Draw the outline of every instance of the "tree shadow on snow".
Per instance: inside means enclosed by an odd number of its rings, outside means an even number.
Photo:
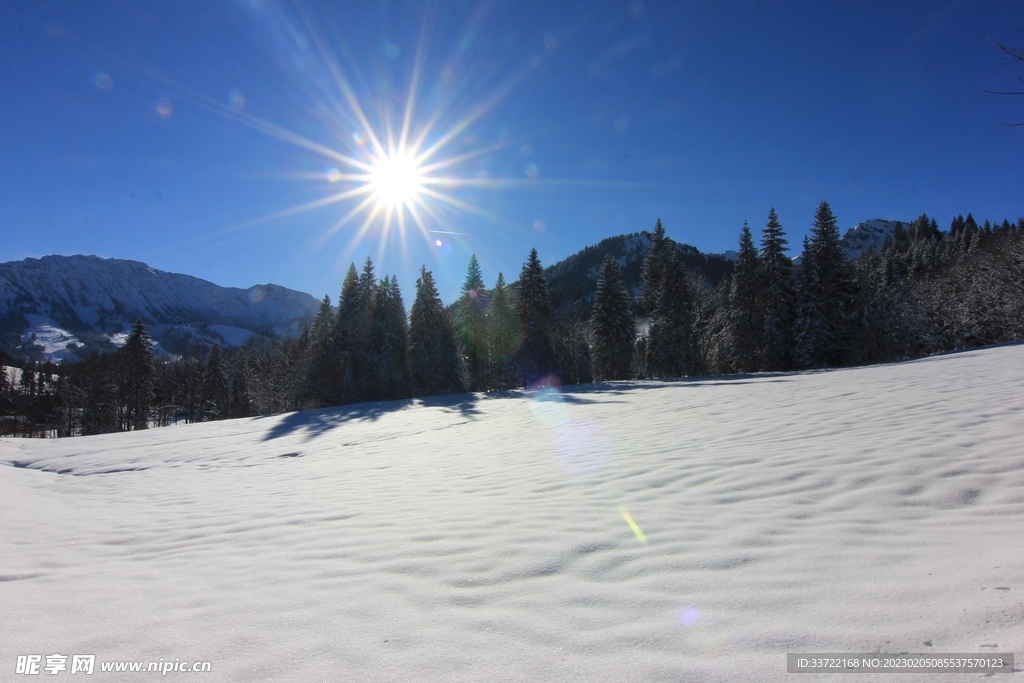
[[[479,413],[476,404],[479,398],[476,394],[456,394],[355,404],[301,411],[288,414],[269,430],[262,440],[266,441],[303,432],[309,440],[342,426],[347,422],[366,420],[375,421],[383,415],[399,411],[411,406],[439,407],[448,412],[457,412],[466,417],[475,418]],[[259,418],[278,417],[273,415],[266,415]]]

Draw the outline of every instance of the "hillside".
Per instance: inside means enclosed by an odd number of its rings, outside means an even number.
[[[619,260],[627,286],[635,297],[639,292],[644,255],[649,245],[649,235],[645,232],[610,237],[584,249],[545,269],[553,306],[556,310],[567,311],[573,304],[582,315],[589,311],[589,303],[594,291],[601,264],[608,253]],[[907,225],[898,221],[871,219],[853,226],[843,235],[842,246],[848,257],[855,260],[865,253],[879,249],[893,234],[898,225]],[[732,263],[736,256],[735,250],[723,254],[705,253],[690,245],[677,244],[684,264],[692,272],[702,277],[708,286],[715,286],[732,271]],[[798,258],[797,253],[789,254]]]
[[[787,682],[786,652],[1007,653],[1024,651],[1020,595],[1024,588],[1024,462],[1024,345],[1010,345],[857,369],[663,382],[652,381],[384,403],[64,440],[0,439],[0,611],[5,627],[0,660],[13,667],[17,654],[92,653],[101,661],[211,661],[212,680],[225,681],[744,681]],[[899,681],[968,680],[968,675],[900,674]],[[102,681],[137,680],[128,673],[96,675]]]
[[[634,296],[639,293],[644,255],[651,242],[647,233],[633,233],[605,239],[545,269],[553,308],[564,311],[575,303],[578,311],[584,313],[589,310],[590,300],[593,295],[601,265],[608,253],[619,260],[626,284]],[[691,271],[704,277],[707,284],[712,287],[731,272],[731,261],[722,254],[704,254],[692,246],[677,244],[684,264]]]
[[[274,335],[295,335],[315,314],[319,303],[310,295],[271,284],[242,289],[221,287],[192,276],[159,271],[140,262],[80,255],[74,256],[50,256],[0,264],[0,344],[10,355],[61,360],[74,357],[84,350],[109,348],[121,344],[133,321],[141,315],[163,351],[179,353],[191,343],[239,344],[257,332]]]

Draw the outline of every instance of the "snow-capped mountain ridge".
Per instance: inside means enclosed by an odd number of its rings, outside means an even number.
[[[257,285],[247,289],[223,287],[188,275],[160,271],[137,261],[77,255],[73,256],[47,256],[0,264],[0,332],[4,348],[41,346],[45,356],[58,361],[74,353],[66,345],[102,346],[106,343],[117,344],[137,316],[149,323],[157,339],[172,337],[180,341],[190,337],[205,342],[237,343],[261,330],[280,335],[296,334],[315,314],[319,303],[310,295],[273,284]]]
[[[897,227],[908,225],[904,222],[881,219],[869,219],[858,224],[848,230],[841,240],[844,250],[851,260],[855,260],[864,254],[881,248],[885,241],[892,237]]]

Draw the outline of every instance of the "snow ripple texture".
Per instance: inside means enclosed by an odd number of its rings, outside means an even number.
[[[629,382],[537,392],[393,402],[59,441],[0,439],[0,665],[11,671],[17,654],[89,653],[101,660],[211,660],[216,681],[662,681],[786,681],[786,652],[1024,652],[1024,346],[1013,345],[858,369],[659,382]],[[935,681],[935,674],[902,674],[900,681]],[[96,674],[99,680],[134,680],[131,674]],[[841,673],[814,680],[853,680]]]

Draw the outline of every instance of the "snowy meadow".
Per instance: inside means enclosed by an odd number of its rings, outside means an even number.
[[[1024,653],[1024,345],[1016,344],[864,368],[667,381],[644,381],[388,402],[89,437],[54,440],[0,439],[0,668],[12,678],[17,655],[95,654],[98,661],[210,661],[211,673],[168,673],[168,679],[234,681],[787,681],[786,652],[937,652]],[[976,680],[980,675],[901,674],[899,681]],[[809,675],[808,680],[892,680],[890,674]],[[140,674],[99,672],[97,680],[137,680]]]

